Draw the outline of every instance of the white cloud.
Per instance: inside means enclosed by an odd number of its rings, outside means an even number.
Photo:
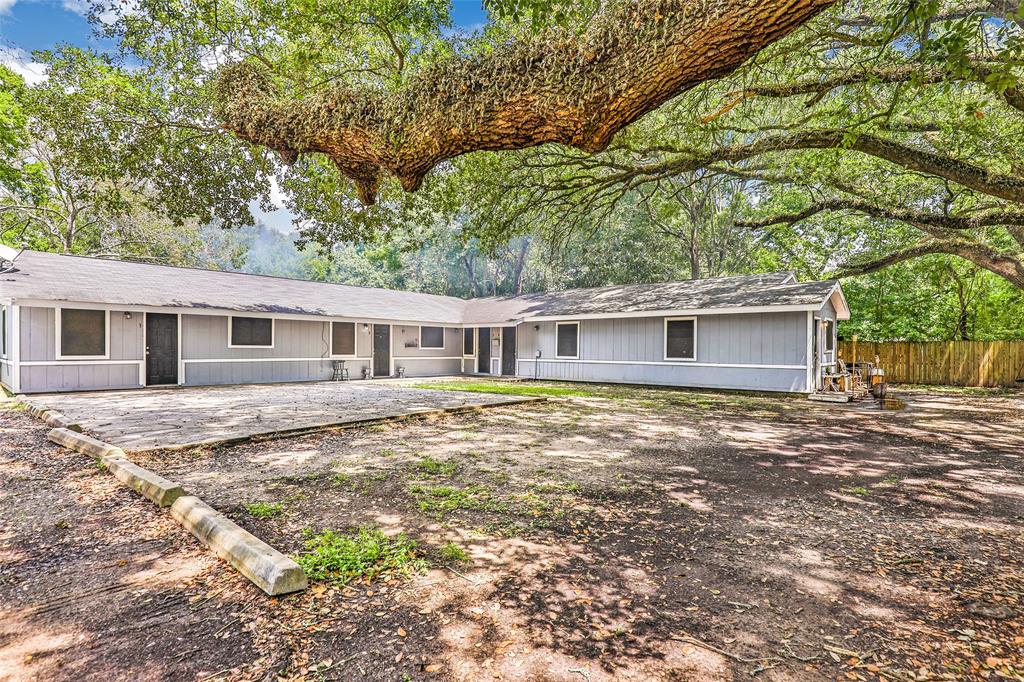
[[[90,3],[86,0],[64,0],[62,4],[64,9],[68,11],[82,16],[86,16],[90,8]],[[4,0],[0,0],[1,3]]]
[[[32,61],[31,56],[23,49],[11,47],[0,47],[0,63],[22,76],[29,85],[34,85],[47,79],[46,66],[39,62]]]
[[[4,14],[8,13],[11,8],[16,4],[17,0],[0,0],[0,14]]]
[[[138,11],[138,4],[137,0],[127,0],[98,14],[96,18],[103,24],[110,25],[117,21],[119,17],[133,14]],[[63,0],[62,6],[64,10],[77,14],[83,17],[88,17],[93,4],[90,0]],[[6,0],[0,0],[1,3]]]

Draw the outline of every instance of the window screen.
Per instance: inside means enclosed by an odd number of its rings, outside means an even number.
[[[695,320],[668,320],[666,326],[666,359],[695,359]]]
[[[429,327],[425,326],[420,329],[421,338],[420,340],[421,348],[433,348],[438,349],[444,347],[444,329],[440,327]]]
[[[578,323],[573,323],[569,324],[559,324],[557,327],[557,335],[556,356],[573,358],[578,357],[578,335],[579,327]]]
[[[464,329],[464,334],[463,349],[464,355],[473,355],[474,351],[474,329]]]
[[[333,355],[355,355],[355,323],[349,322],[332,322],[332,343],[331,347]]]
[[[830,351],[834,350],[834,322],[830,320],[825,322],[825,347],[826,351]]]
[[[6,357],[8,352],[7,349],[7,306],[0,306],[0,355]]]
[[[273,346],[273,320],[268,318],[231,317],[231,345],[238,346]]]
[[[106,312],[101,310],[61,309],[61,356],[106,356]]]

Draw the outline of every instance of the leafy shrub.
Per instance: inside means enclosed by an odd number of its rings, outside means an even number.
[[[425,474],[434,475],[453,476],[458,470],[458,466],[457,462],[438,460],[430,456],[426,456],[416,463],[416,467],[419,471]]]
[[[373,579],[384,573],[400,573],[405,575],[425,569],[427,563],[416,554],[416,543],[403,534],[388,538],[379,528],[363,527],[350,535],[327,529],[316,535],[306,531],[305,552],[295,559],[310,579],[327,581],[342,584],[361,578]]]
[[[409,488],[411,494],[415,497],[421,510],[441,515],[459,509],[498,511],[507,510],[507,506],[492,498],[490,491],[486,486],[478,485],[473,485],[462,488],[442,485],[438,486],[414,485]]]
[[[275,503],[256,502],[246,505],[246,509],[249,514],[256,518],[271,518],[282,513],[284,508],[284,504],[279,502]]]
[[[448,542],[440,548],[439,554],[442,560],[447,563],[460,563],[468,561],[469,557],[465,550],[453,542]]]

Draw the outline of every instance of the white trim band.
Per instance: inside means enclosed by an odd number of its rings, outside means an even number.
[[[67,367],[80,366],[126,365],[131,364],[144,364],[146,360],[132,359],[124,360],[67,360],[45,361],[24,361],[19,364],[22,366],[63,366]]]
[[[806,364],[796,365],[750,364],[738,363],[707,363],[687,361],[643,361],[621,360],[596,360],[576,359],[542,358],[537,359],[533,358],[517,359],[517,362],[539,362],[581,364],[644,365],[683,367],[708,367],[729,368],[762,369],[806,370]]]
[[[234,363],[263,362],[330,362],[341,358],[321,357],[314,358],[212,358],[182,359],[183,364]],[[356,358],[369,361],[371,358]]]

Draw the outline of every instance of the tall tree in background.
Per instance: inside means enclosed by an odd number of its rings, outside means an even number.
[[[216,220],[227,227],[253,222],[248,203],[266,192],[269,168],[250,148],[223,134],[195,105],[195,100],[177,97],[164,79],[147,69],[118,66],[107,57],[68,47],[58,53],[37,55],[47,64],[47,79],[31,88],[5,70],[0,101],[16,103],[22,123],[18,144],[4,151],[5,176],[0,183],[0,225],[5,241],[58,252],[179,260],[188,249],[197,225]]]
[[[769,244],[783,226],[796,226],[807,241],[826,241],[822,234],[857,215],[888,231],[890,238],[880,241],[854,235],[818,270],[859,275],[926,254],[953,254],[1024,288],[1024,162],[1020,140],[1024,138],[1024,104],[1018,84],[1024,52],[1019,3],[949,2],[895,6],[849,2],[768,48],[734,74],[695,89],[625,131],[600,155],[583,154],[567,148],[545,147],[498,157],[499,170],[480,177],[484,187],[521,186],[528,200],[492,192],[509,209],[490,212],[528,223],[555,213],[569,214],[569,228],[601,217],[617,204],[641,202],[696,174],[744,179],[758,210],[735,222]]]

